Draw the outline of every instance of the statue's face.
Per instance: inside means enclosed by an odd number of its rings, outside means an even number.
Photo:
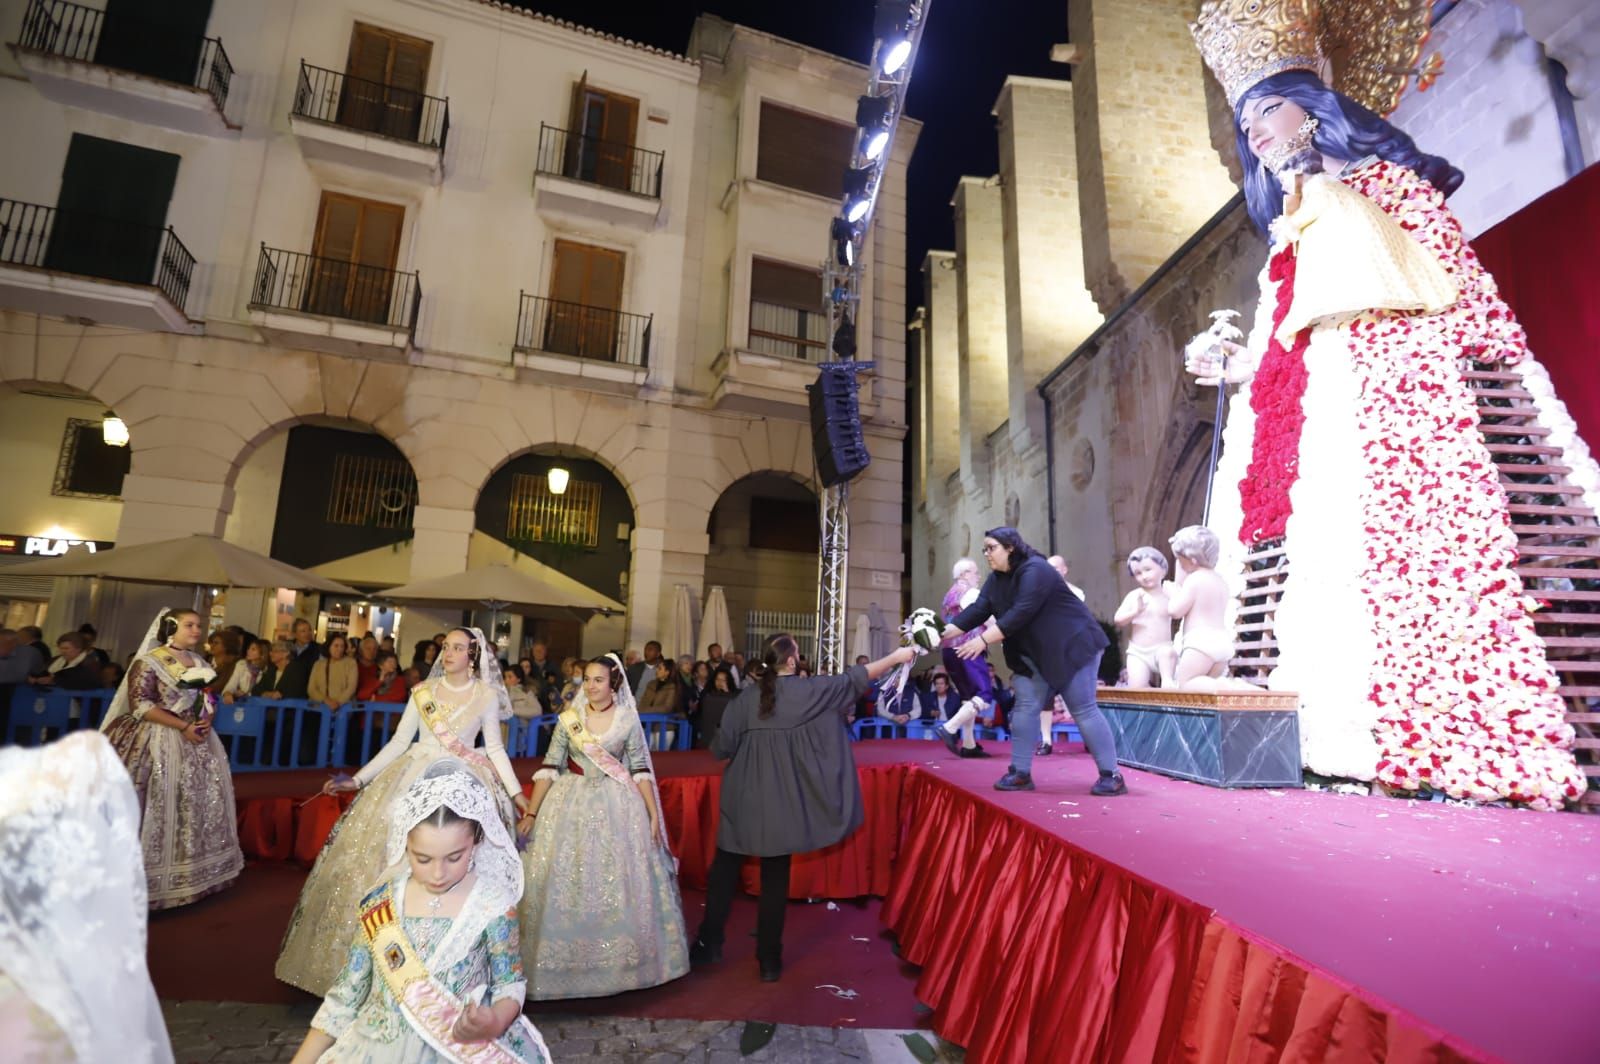
[[[1162,567],[1155,560],[1146,559],[1135,563],[1132,567],[1132,573],[1139,587],[1147,591],[1152,591],[1159,587],[1164,574]]]
[[[1306,111],[1298,104],[1279,95],[1267,95],[1247,101],[1241,112],[1239,123],[1241,131],[1246,137],[1252,152],[1258,159],[1276,143],[1289,140],[1305,119]]]

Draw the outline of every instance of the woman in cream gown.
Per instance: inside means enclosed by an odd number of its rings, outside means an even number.
[[[509,700],[488,642],[477,629],[459,628],[449,631],[430,678],[414,688],[392,739],[352,777],[336,778],[325,784],[324,793],[363,791],[334,826],[307,879],[285,935],[275,970],[278,979],[323,997],[341,969],[343,958],[328,944],[350,942],[357,929],[357,904],[384,874],[390,807],[432,763],[446,756],[462,759],[491,792],[508,827],[513,823],[512,807],[525,808],[526,802],[503,746],[499,722],[510,717]],[[473,748],[481,733],[484,748]]]

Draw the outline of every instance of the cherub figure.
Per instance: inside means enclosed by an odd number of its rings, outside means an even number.
[[[1214,532],[1203,526],[1196,525],[1183,528],[1171,538],[1170,545],[1176,559],[1177,579],[1169,588],[1167,608],[1172,618],[1181,618],[1183,622],[1176,648],[1175,681],[1180,690],[1213,690],[1226,685],[1217,683],[1225,676],[1234,651],[1233,635],[1225,620],[1229,593],[1226,582],[1214,571],[1220,555],[1220,543]]]
[[[1169,566],[1165,557],[1157,548],[1141,546],[1130,553],[1125,564],[1139,586],[1124,598],[1113,618],[1115,625],[1130,629],[1126,660],[1128,685],[1132,687],[1155,687],[1171,687],[1175,685],[1176,654],[1172,639],[1173,617],[1169,610],[1169,586],[1165,581]]]

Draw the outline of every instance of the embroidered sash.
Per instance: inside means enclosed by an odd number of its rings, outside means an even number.
[[[465,744],[450,725],[450,714],[437,705],[433,697],[433,690],[429,682],[419,684],[412,690],[422,721],[446,749],[453,755],[491,773],[495,770],[487,756],[475,748]]]
[[[452,1040],[451,1032],[464,1007],[446,987],[435,981],[405,932],[395,907],[404,903],[395,897],[391,883],[384,883],[366,896],[361,903],[361,927],[371,953],[373,968],[387,985],[407,1022],[429,1045],[453,1064],[523,1064],[522,1059],[497,1041],[463,1043]]]
[[[588,731],[577,711],[570,708],[559,713],[559,721],[568,733],[570,741],[579,747],[587,757],[609,777],[617,782],[629,785],[633,783],[631,774],[624,765],[607,750],[598,738]]]
[[[175,691],[180,698],[188,698],[191,702],[182,712],[193,712],[197,718],[215,715],[209,700],[205,698],[203,689],[180,687],[180,681],[189,666],[183,663],[168,646],[158,646],[147,652],[147,657],[158,665],[170,687]]]

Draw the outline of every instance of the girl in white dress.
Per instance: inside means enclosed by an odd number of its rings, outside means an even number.
[[[489,642],[477,628],[459,628],[449,631],[429,679],[414,688],[392,739],[352,777],[334,777],[323,787],[324,793],[363,791],[335,825],[309,875],[285,935],[275,971],[278,979],[322,997],[339,972],[342,958],[327,944],[349,942],[357,927],[356,905],[384,873],[390,807],[433,762],[448,756],[461,759],[495,797],[502,818],[509,827],[513,822],[512,808],[526,808],[526,802],[503,746],[500,723],[511,715],[508,697]],[[481,734],[483,749],[473,746]]]

